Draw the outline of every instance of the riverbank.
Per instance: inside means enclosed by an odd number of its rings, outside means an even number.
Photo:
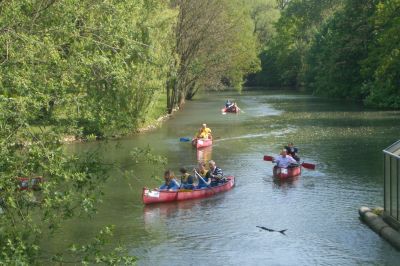
[[[173,116],[173,114],[179,110],[179,108],[174,108],[170,115],[166,111],[166,97],[164,94],[160,94],[149,109],[150,111],[146,115],[142,123],[139,124],[138,128],[126,135],[133,135],[151,131],[159,128],[162,124]],[[103,139],[98,136],[91,135],[89,136],[85,136],[85,138],[81,138],[77,136],[71,135],[65,135],[61,141],[66,144],[70,143],[99,140]],[[106,137],[108,138],[117,139],[125,136],[125,134],[115,134]]]

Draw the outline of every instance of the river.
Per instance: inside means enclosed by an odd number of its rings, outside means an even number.
[[[276,91],[272,92],[245,92],[240,95],[235,92],[223,92],[203,94],[187,104],[160,128],[151,132],[101,144],[101,151],[106,159],[120,163],[122,171],[135,171],[124,178],[118,170],[106,190],[104,202],[99,208],[99,212],[93,220],[80,219],[67,223],[63,231],[58,234],[59,240],[52,248],[60,247],[72,241],[84,242],[96,230],[107,224],[116,224],[115,241],[126,247],[130,254],[138,257],[138,265],[366,265],[399,265],[400,254],[359,220],[358,211],[359,206],[383,206],[382,150],[398,139],[400,130],[400,112],[367,109],[355,103],[324,99],[302,94]],[[179,166],[185,166],[192,170],[198,159],[212,159],[229,175],[235,175],[237,179],[236,187],[231,191],[206,199],[144,207],[141,201],[141,188],[145,186],[154,187],[160,184],[152,175],[161,176],[164,169],[158,166],[133,163],[130,153],[134,148],[149,146],[155,153],[168,158],[168,167],[178,173]],[[277,155],[284,145],[292,141],[299,149],[301,161],[316,164],[315,171],[304,169],[300,177],[289,182],[275,182],[272,177],[272,163],[263,161],[263,155]],[[212,129],[215,142],[211,149],[198,153],[191,147],[189,142],[179,142],[179,137],[191,137],[204,122]],[[236,100],[243,113],[222,115],[220,111],[227,98]],[[94,148],[99,143],[71,144],[73,152]],[[263,226],[277,230],[287,229],[286,235],[261,230],[255,226]]]

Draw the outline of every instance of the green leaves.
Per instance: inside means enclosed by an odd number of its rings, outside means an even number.
[[[362,2],[345,0],[341,1],[309,1],[298,0],[294,1],[286,1],[282,9],[281,16],[276,25],[276,33],[273,38],[266,43],[265,51],[261,54],[263,71],[251,81],[256,84],[278,86],[285,85],[303,87],[316,94],[331,97],[360,100],[368,105],[381,107],[400,108],[399,73],[400,66],[399,27],[400,20],[398,12],[399,8],[399,1],[370,0]]]
[[[398,12],[400,5],[400,1],[379,1],[374,15],[370,18],[370,22],[374,28],[372,41],[369,45],[369,50],[368,57],[362,61],[362,75],[365,81],[363,85],[363,89],[366,95],[365,103],[369,105],[383,107],[400,108],[400,92],[399,88],[400,82],[400,44],[400,30],[398,26],[400,22],[400,17]]]
[[[153,95],[164,88],[173,50],[167,45],[172,39],[172,30],[175,14],[164,2],[136,0],[134,1],[104,1],[94,4],[83,1],[65,1],[57,2],[51,1],[45,6],[38,3],[13,2],[2,4],[2,16],[0,23],[6,31],[0,37],[0,44],[2,68],[0,70],[0,94],[9,97],[27,97],[35,108],[29,121],[37,123],[51,122],[61,124],[66,128],[77,127],[81,128],[76,134],[88,135],[93,134],[100,137],[130,132],[139,126],[138,121],[148,112]],[[6,19],[12,12],[14,19]]]
[[[147,163],[147,164],[154,165],[161,164],[162,166],[166,166],[167,164],[167,158],[159,155],[155,155],[151,148],[149,146],[145,148],[139,148],[137,147],[133,149],[130,153],[131,156],[135,164],[141,163],[139,162],[143,161]]]
[[[178,56],[173,62],[174,66],[171,70],[167,87],[168,107],[170,113],[176,104],[181,106],[186,99],[192,99],[199,89],[217,89],[227,86],[234,87],[240,91],[244,76],[249,73],[257,71],[259,66],[257,54],[258,43],[254,31],[254,25],[251,19],[249,10],[244,2],[240,0],[220,1],[212,0],[206,1],[180,0],[174,2],[179,10],[176,29],[175,52]]]

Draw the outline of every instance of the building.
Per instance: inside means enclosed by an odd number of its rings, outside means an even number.
[[[384,220],[396,229],[400,229],[400,141],[396,142],[387,148],[383,150],[384,156]]]

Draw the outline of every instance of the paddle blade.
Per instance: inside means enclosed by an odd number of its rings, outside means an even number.
[[[190,138],[188,138],[182,137],[181,139],[180,137],[180,142],[189,142],[190,140]]]
[[[263,159],[265,160],[263,161],[273,161],[273,157],[271,156],[265,155]]]
[[[315,166],[316,168],[315,164],[308,163],[304,163],[304,162],[300,165],[303,165],[301,166],[307,169],[314,170],[315,170]]]

